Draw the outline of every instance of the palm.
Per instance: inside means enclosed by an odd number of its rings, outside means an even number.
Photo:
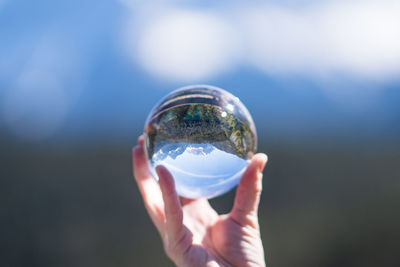
[[[216,262],[221,262],[224,260],[219,258],[215,245],[212,238],[212,233],[218,219],[218,215],[209,205],[207,201],[203,199],[193,200],[181,199],[183,214],[183,222],[184,226],[181,231],[182,239],[184,243],[176,245],[182,247],[178,250],[185,251],[181,260],[180,265],[193,266],[197,265],[200,266],[205,266],[207,262],[215,261]]]
[[[265,266],[263,250],[258,225],[257,210],[261,188],[261,171],[266,161],[266,156],[256,155],[253,159],[239,184],[233,209],[229,214],[219,216],[205,198],[193,200],[178,197],[174,185],[173,178],[166,168],[157,166],[157,172],[160,179],[159,184],[151,177],[140,140],[139,146],[134,149],[134,167],[135,177],[144,200],[145,205],[148,212],[163,240],[166,252],[171,259],[179,266]]]
[[[245,255],[262,253],[262,247],[259,236],[258,230],[251,227],[242,226],[228,215],[224,215],[218,216],[206,200],[202,199],[192,201],[181,198],[181,202],[183,207],[184,219],[183,223],[186,227],[183,228],[184,234],[191,236],[192,242],[189,246],[185,255],[184,260],[187,266],[206,266],[207,263],[214,261],[223,264],[235,263],[236,266],[244,266],[246,263],[251,262],[251,258]],[[199,259],[203,259],[203,262],[199,262]],[[254,245],[249,246],[250,243]],[[246,240],[251,242],[245,242]]]

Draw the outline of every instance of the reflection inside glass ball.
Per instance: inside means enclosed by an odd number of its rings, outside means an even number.
[[[224,90],[210,86],[200,85],[185,87],[174,91],[161,100],[153,109],[146,122],[145,129],[145,147],[151,171],[156,179],[155,167],[159,165],[165,166],[173,176],[177,193],[181,196],[188,198],[210,198],[223,194],[236,186],[256,150],[257,142],[256,130],[252,119],[248,111],[238,98]]]

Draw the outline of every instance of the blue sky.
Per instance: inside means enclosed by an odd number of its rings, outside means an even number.
[[[0,130],[27,141],[46,140],[57,137],[89,138],[94,136],[127,137],[140,133],[147,114],[160,98],[177,87],[195,83],[205,83],[223,87],[241,98],[252,114],[259,130],[266,136],[302,136],[306,137],[331,136],[356,138],[361,136],[384,137],[396,137],[400,132],[400,17],[400,5],[398,1],[253,1],[169,1],[156,0],[146,1],[131,0],[97,1],[92,0],[28,1],[0,0]]]

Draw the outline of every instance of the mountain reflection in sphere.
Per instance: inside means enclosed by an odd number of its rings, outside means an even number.
[[[182,88],[172,92],[159,102],[153,109],[146,122],[145,129],[145,148],[151,171],[154,177],[158,179],[154,168],[159,165],[165,166],[173,176],[177,193],[186,198],[210,198],[223,194],[237,185],[249,162],[256,150],[257,140],[255,126],[249,112],[237,97],[219,88],[208,86],[201,85]]]

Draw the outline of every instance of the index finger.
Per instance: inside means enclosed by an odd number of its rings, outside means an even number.
[[[148,167],[147,160],[144,151],[143,146],[140,145],[141,143],[139,139],[139,145],[133,149],[133,162],[134,176],[137,183],[144,202],[145,207],[153,222],[160,233],[164,232],[163,231],[163,226],[165,218],[163,201],[159,185],[152,176]]]

